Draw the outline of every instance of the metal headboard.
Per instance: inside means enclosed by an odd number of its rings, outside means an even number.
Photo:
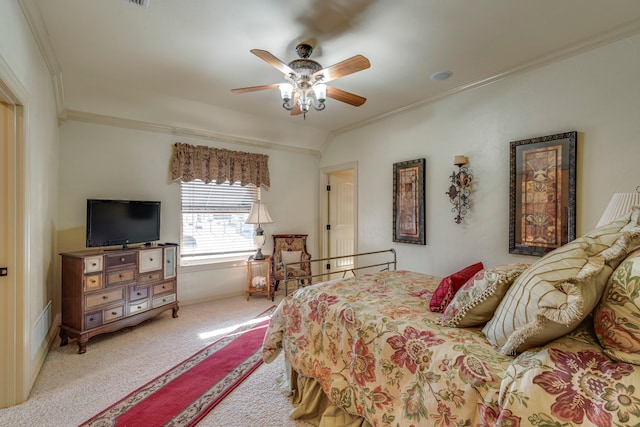
[[[397,270],[397,261],[395,248],[384,250],[360,253],[349,255],[322,258],[284,264],[284,296],[288,296],[288,282],[293,281],[297,283],[299,289],[301,280],[309,280],[316,277],[324,277],[323,281],[330,277],[343,272],[343,278],[348,272],[357,277],[356,271],[378,267],[385,267],[378,271],[393,270]],[[288,277],[287,268],[293,266],[300,266],[304,263],[321,263],[334,260],[351,258],[358,259],[365,257],[380,254],[392,254],[392,259],[380,262],[375,261],[371,264],[362,265],[356,264],[358,266],[345,269],[295,277]]]

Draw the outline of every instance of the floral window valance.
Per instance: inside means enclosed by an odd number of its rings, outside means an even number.
[[[172,179],[187,182],[199,179],[206,183],[213,182],[219,183],[230,182],[240,182],[242,186],[253,184],[257,187],[270,188],[268,162],[269,156],[260,154],[235,151],[204,146],[197,146],[181,143],[175,143],[171,166],[172,170]]]

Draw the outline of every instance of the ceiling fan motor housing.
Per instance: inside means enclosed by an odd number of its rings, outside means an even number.
[[[296,51],[300,59],[293,60],[288,64],[291,69],[295,71],[296,77],[292,76],[293,79],[302,86],[310,87],[315,82],[312,82],[312,77],[315,72],[322,70],[322,65],[313,60],[309,59],[310,56],[313,51],[313,47],[311,45],[304,43],[296,45]]]
[[[318,71],[322,70],[322,66],[317,62],[313,60],[309,59],[297,59],[292,61],[288,64],[290,68],[294,70],[300,78],[301,81],[305,81],[310,82],[313,74]]]

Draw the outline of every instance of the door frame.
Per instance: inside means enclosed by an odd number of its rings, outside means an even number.
[[[353,234],[354,248],[357,253],[358,247],[358,162],[354,161],[326,167],[320,169],[320,181],[319,197],[320,219],[318,231],[320,246],[321,259],[328,257],[329,249],[330,245],[326,228],[329,218],[329,210],[328,195],[326,188],[329,183],[329,176],[334,173],[341,172],[349,170],[353,171]],[[328,273],[324,264],[320,266],[320,273]],[[353,264],[357,267],[358,261],[356,257]]]
[[[28,174],[26,162],[26,140],[28,93],[0,55],[0,100],[9,107],[9,122],[12,128],[1,136],[0,147],[6,155],[7,172],[5,176],[7,193],[6,206],[7,218],[5,218],[8,233],[6,243],[8,276],[0,279],[0,310],[4,313],[2,317],[0,339],[0,350],[3,354],[0,364],[0,375],[5,381],[0,390],[0,408],[16,405],[25,401],[29,393],[28,365],[29,361],[29,334],[27,333],[28,315],[25,302],[27,285],[29,277],[26,254],[28,249],[26,209],[26,178]]]

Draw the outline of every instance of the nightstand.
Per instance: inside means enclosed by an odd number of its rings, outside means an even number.
[[[252,255],[247,261],[247,288],[246,295],[247,301],[252,293],[266,293],[267,298],[271,298],[272,302],[274,299],[274,293],[271,288],[271,281],[270,256],[265,254],[264,259],[258,260],[254,259]],[[253,284],[253,279],[256,277],[263,277],[265,280],[263,286]]]

